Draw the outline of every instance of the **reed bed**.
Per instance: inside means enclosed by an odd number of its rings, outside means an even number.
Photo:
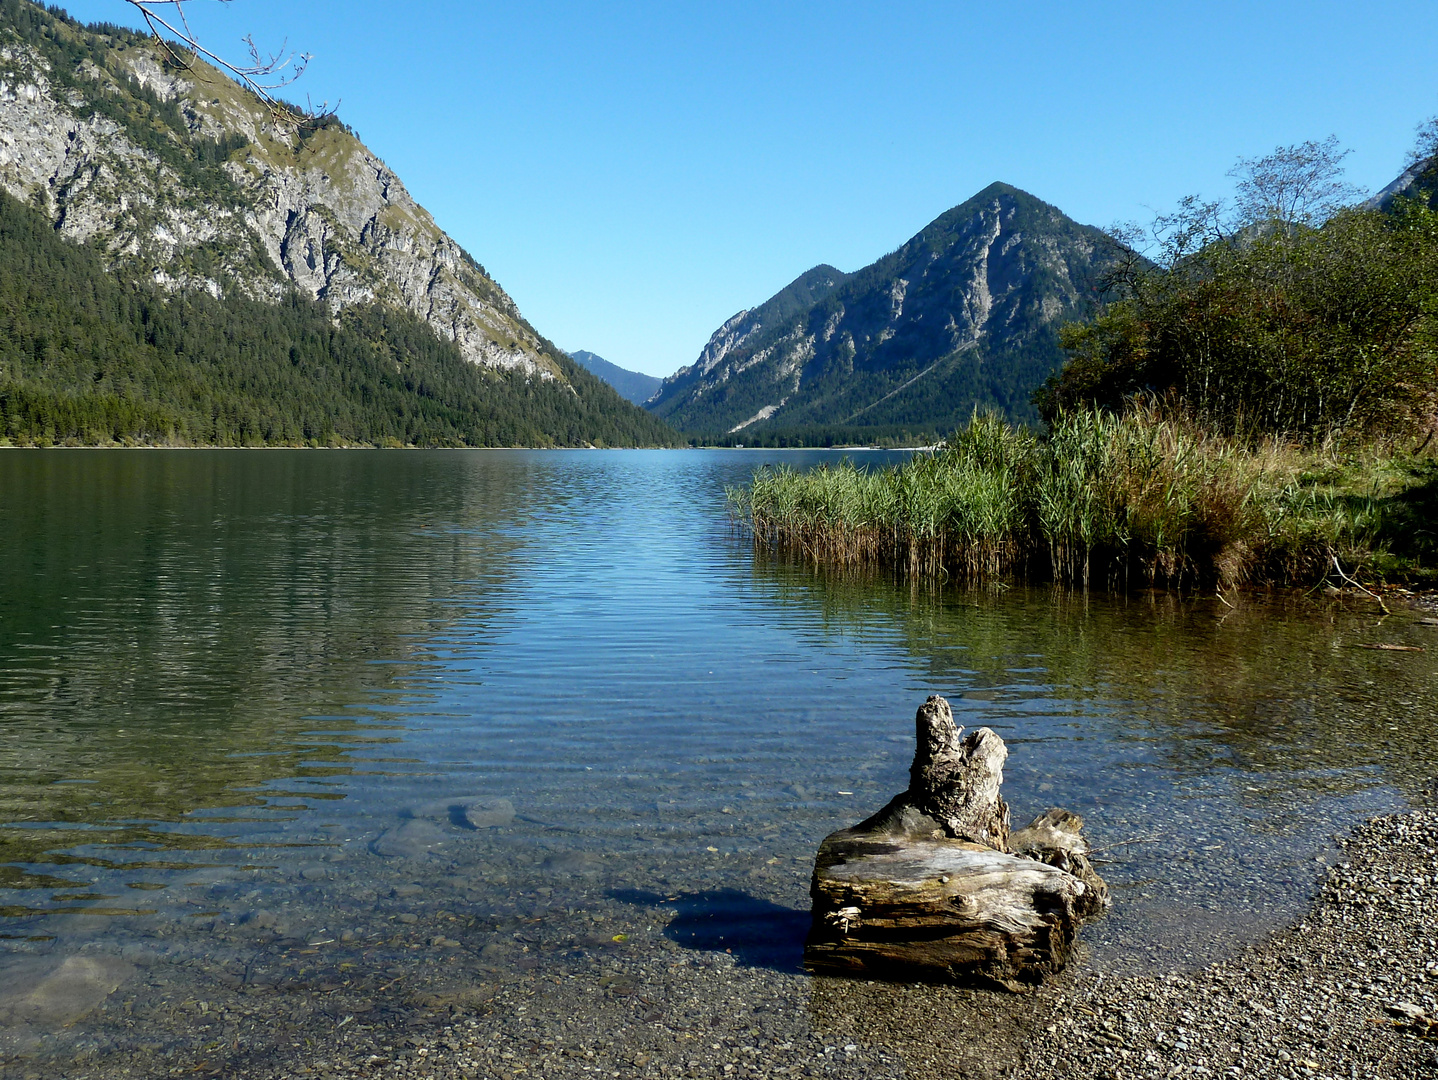
[[[1332,448],[1303,449],[1274,440],[1244,446],[1152,409],[1139,408],[1120,415],[1090,409],[1061,416],[1043,437],[990,416],[977,416],[942,447],[885,470],[865,470],[846,462],[802,472],[783,467],[760,469],[747,486],[728,491],[733,513],[759,547],[838,567],[893,567],[914,575],[988,581],[1019,577],[1046,578],[1069,585],[1299,584],[1322,578],[1336,557],[1349,568],[1371,568],[1381,561],[1383,531],[1412,476],[1381,455],[1340,458]]]

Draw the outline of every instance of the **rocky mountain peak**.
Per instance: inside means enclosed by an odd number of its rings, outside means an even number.
[[[695,363],[671,376],[646,406],[680,428],[718,435],[778,428],[872,429],[905,426],[917,430],[949,429],[978,406],[996,408],[1020,420],[1030,417],[1029,394],[1061,361],[1056,330],[1063,320],[1077,316],[1092,301],[1094,269],[1107,252],[1100,231],[1076,224],[1055,208],[1008,184],[996,183],[940,216],[894,251],[851,275],[823,265],[806,273],[766,303],[732,317],[713,335]]]

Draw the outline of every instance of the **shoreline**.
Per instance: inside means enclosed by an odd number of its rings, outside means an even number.
[[[912,1080],[970,1077],[1052,1080],[1158,1080],[1173,1077],[1377,1078],[1397,1080],[1438,1075],[1438,809],[1430,806],[1370,819],[1341,841],[1342,859],[1331,869],[1303,920],[1200,970],[1115,978],[1089,971],[1071,971],[1021,999],[985,992],[951,991],[949,1008],[931,1007],[892,1024],[894,990],[870,991],[870,1007],[850,1015],[856,1029],[869,1011],[886,1021],[887,1035],[906,1045]]]
[[[376,484],[308,499],[240,500],[197,485],[166,550],[191,567],[199,600],[215,596],[213,522],[234,521],[223,548],[258,553],[219,579],[226,621],[264,637],[265,681],[234,677],[216,685],[249,701],[236,734],[173,757],[190,786],[161,802],[118,782],[105,789],[163,820],[216,805],[230,818],[235,783],[248,779],[302,800],[237,829],[198,827],[235,848],[159,874],[95,866],[92,890],[40,878],[42,891],[17,895],[0,973],[0,1008],[28,979],[50,1003],[68,986],[73,1010],[108,994],[93,1014],[34,1023],[35,1054],[0,1063],[4,1077],[195,1075],[569,1077],[1015,1075],[1053,1067],[1061,1048],[1101,1054],[1114,1036],[1097,1027],[1092,1045],[1058,1026],[1118,987],[1111,1022],[1142,1004],[1143,1024],[1171,1022],[1117,973],[1189,972],[1302,923],[1325,871],[1313,857],[1370,815],[1408,809],[1433,775],[1437,633],[1384,590],[1393,619],[1359,593],[1256,594],[1232,613],[1211,596],[1117,598],[1040,589],[924,596],[747,563],[708,504],[689,516],[616,515],[609,485],[570,485],[589,501],[541,524],[516,563],[507,512],[494,545],[485,513],[535,489],[531,462],[484,501],[409,501],[374,457]],[[973,722],[1012,723],[1035,742],[1013,765],[1028,809],[1077,798],[1132,889],[1112,917],[1084,931],[1090,953],[1052,993],[1023,996],[809,978],[798,967],[816,841],[892,791],[911,738],[890,717],[896,672],[920,685],[974,690]],[[124,547],[64,545],[93,521],[115,536],[151,520],[145,480],[115,504],[77,496],[16,562],[17,610],[53,612],[36,630],[111,610],[114,625],[177,658],[214,623],[207,606],[176,612],[170,586],[157,594],[165,623],[133,618],[144,563]],[[555,640],[584,641],[591,596],[612,596],[625,626],[677,615],[692,649],[667,641],[654,662],[569,682],[574,652]],[[412,830],[415,809],[449,793],[509,796],[524,815],[513,827],[472,832],[441,814],[436,850]],[[318,712],[311,702],[390,703],[390,687],[439,695],[411,710],[433,732],[392,751],[369,741],[394,715]],[[656,602],[636,589],[657,520],[678,524],[663,546],[717,572]],[[104,633],[82,650],[57,645],[45,684],[111,685],[128,638]],[[488,717],[533,717],[536,686],[558,688],[554,720],[579,719],[594,740],[529,738],[509,752]],[[328,778],[333,750],[290,759],[283,748],[357,731],[361,773],[402,752],[398,778]],[[377,510],[333,535],[370,551],[349,576],[313,575],[316,532],[360,504]],[[92,566],[64,606],[26,584],[25,565]],[[760,613],[764,638],[733,637],[732,663],[707,685],[713,642],[734,634],[735,611]],[[210,454],[241,491],[290,490],[249,480],[334,469],[240,469],[236,455]],[[776,659],[813,657],[812,673],[785,665],[774,685],[718,694]],[[55,787],[34,797],[35,822],[57,821],[85,788]],[[274,614],[269,581],[308,586],[302,607]],[[33,755],[65,779],[88,776],[45,740]],[[709,607],[710,581],[739,582],[741,607]],[[488,689],[457,691],[472,656],[499,658],[478,669]],[[686,476],[734,474],[740,455],[679,472]],[[622,707],[562,706],[571,689],[596,703],[621,694]],[[671,474],[682,458],[657,453],[645,477]],[[17,833],[28,852],[58,846],[45,832]],[[477,526],[470,537],[425,528],[429,520]],[[239,760],[253,749],[278,750],[274,767]],[[633,505],[669,508],[677,484]],[[572,451],[539,454],[564,478]],[[465,476],[436,457],[418,474]],[[190,863],[190,857],[138,852],[137,861]],[[1028,1067],[1053,1025],[1053,1054]],[[576,555],[607,571],[575,576]],[[1041,721],[1009,720],[1033,701]],[[454,661],[431,650],[469,641]],[[304,796],[328,789],[344,797],[319,804]],[[538,754],[564,769],[535,774]],[[1122,847],[1154,832],[1159,846]],[[465,480],[465,500],[490,489]],[[152,697],[127,698],[142,716]]]
[[[830,568],[895,572],[916,580],[971,583],[1048,582],[1074,588],[1126,588],[1135,583],[1160,588],[1304,587],[1362,578],[1434,585],[1434,553],[1424,530],[1438,495],[1438,459],[1402,454],[1384,445],[1338,449],[1268,440],[1251,446],[1146,408],[1116,416],[1096,410],[1061,416],[1044,437],[991,417],[976,417],[936,454],[913,456],[904,464],[874,473],[848,464],[817,470],[758,468],[748,483],[727,489],[732,517],[760,550]]]
[[[1025,1052],[1025,1074],[1035,1077],[1164,1077],[1176,1074],[1317,1077],[1411,1077],[1438,1072],[1438,809],[1431,806],[1370,819],[1338,842],[1344,852],[1323,883],[1305,920],[1196,973],[1131,978],[1116,986],[1097,978],[1054,991],[1047,1002],[1047,1023],[1036,1023],[1037,1037]]]
[[[257,1078],[406,1076],[421,1080],[455,1080],[614,1076],[627,1078],[815,1076],[923,1080],[966,1078],[1145,1080],[1183,1076],[1407,1080],[1438,1073],[1438,1030],[1426,1027],[1438,1014],[1438,813],[1431,784],[1426,806],[1370,819],[1340,841],[1341,853],[1301,921],[1200,970],[1117,977],[1078,968],[1033,991],[1019,995],[957,987],[892,984],[807,976],[788,965],[744,968],[724,952],[629,961],[616,949],[600,970],[571,978],[508,981],[498,987],[415,997],[408,1018],[372,1028],[335,1015],[331,1035],[288,1054],[245,1054],[239,1045],[207,1074]],[[142,1063],[120,1054],[99,1068],[71,1065],[67,1077],[109,1077]],[[0,1076],[40,1075],[16,1060]],[[201,1069],[206,1063],[169,1060],[166,1071]]]
[[[1438,1019],[1438,809],[1429,807],[1371,819],[1342,841],[1344,860],[1331,868],[1305,920],[1200,971],[1113,979],[1078,970],[1032,993],[1017,996],[962,988],[920,988],[837,979],[812,978],[809,1012],[824,1032],[811,1061],[790,1060],[750,1075],[903,1075],[916,1080],[964,1077],[1156,1079],[1175,1075],[1410,1078],[1438,1070],[1438,1039],[1419,1037],[1418,1027],[1391,1009],[1416,1005],[1429,1019]],[[672,1060],[668,1075],[739,1075],[748,1054],[729,1052],[721,1041],[708,1069]],[[415,1075],[441,1080],[487,1074],[436,1061]],[[634,1057],[621,1075],[664,1076],[657,1054],[640,1065]]]

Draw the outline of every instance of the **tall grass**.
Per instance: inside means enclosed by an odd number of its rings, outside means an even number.
[[[1348,566],[1369,563],[1381,552],[1385,515],[1406,481],[1380,456],[1342,460],[1330,449],[1305,450],[1274,441],[1243,445],[1204,431],[1190,422],[1141,408],[1119,415],[1090,409],[1060,416],[1043,438],[989,416],[977,416],[942,448],[891,468],[869,472],[847,462],[803,472],[781,467],[760,469],[747,487],[729,490],[731,506],[758,546],[837,566],[893,566],[913,574],[981,580],[1036,576],[1087,588],[1091,583],[1168,585],[1266,583],[1295,584],[1321,577],[1336,554]]]

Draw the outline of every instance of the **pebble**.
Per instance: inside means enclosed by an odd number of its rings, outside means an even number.
[[[63,1033],[65,1058],[35,1059],[35,1074],[86,1077],[219,1074],[266,1080],[297,1076],[592,1080],[598,1076],[659,1080],[699,1077],[821,1077],[825,1080],[950,1080],[961,1075],[1006,1080],[1145,1080],[1323,1076],[1407,1080],[1433,1074],[1437,1043],[1418,1026],[1438,1013],[1438,816],[1428,810],[1369,821],[1349,838],[1304,922],[1217,965],[1145,977],[1100,976],[1080,966],[1030,995],[807,977],[797,961],[747,961],[745,940],[702,948],[680,943],[673,895],[732,888],[733,872],[717,872],[712,885],[664,878],[660,857],[529,848],[458,875],[448,863],[368,860],[366,886],[336,890],[308,938],[239,934],[233,910],[212,932],[145,941],[155,957]],[[289,921],[296,892],[275,888],[244,925]],[[468,895],[476,872],[513,880],[513,889]],[[415,818],[398,825],[425,824],[463,844],[462,826]],[[621,896],[592,877],[603,868],[628,886]],[[800,896],[808,867],[789,864]],[[120,951],[124,935],[95,946]]]
[[[1122,1075],[1138,1080],[1184,1075],[1246,1076],[1316,1074],[1393,1079],[1433,1074],[1438,1058],[1423,1038],[1438,1010],[1438,988],[1425,974],[1438,960],[1438,883],[1426,870],[1438,865],[1438,810],[1424,809],[1369,820],[1344,843],[1346,860],[1331,868],[1308,917],[1297,926],[1233,958],[1190,973],[1107,981],[1081,976],[1039,991],[1047,1017],[1021,1058],[1026,1075],[1042,1080],[1064,1076],[1081,1080],[1115,1075],[1107,1057],[1068,1059],[1062,1071],[1049,1065],[1071,1046],[1108,1034],[1115,1014],[1136,1017],[1125,1032]],[[1202,1038],[1185,1038],[1185,1029],[1199,1029]]]

